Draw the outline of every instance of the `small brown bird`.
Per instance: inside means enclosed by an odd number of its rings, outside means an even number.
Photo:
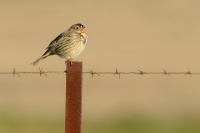
[[[88,38],[83,30],[85,29],[85,26],[80,23],[72,25],[67,31],[65,31],[62,33],[52,41],[46,49],[46,52],[40,57],[35,61],[32,63],[30,64],[34,65],[38,64],[40,61],[51,55],[57,55],[62,58],[65,58],[66,62],[68,59],[70,62],[81,53],[84,49],[86,45]]]

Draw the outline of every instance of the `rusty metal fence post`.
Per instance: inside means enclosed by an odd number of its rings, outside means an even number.
[[[67,62],[67,66],[66,83],[66,107],[65,129],[65,133],[81,133],[81,109],[82,101],[81,103],[82,97],[82,62],[74,62],[73,61],[72,66],[68,60]]]

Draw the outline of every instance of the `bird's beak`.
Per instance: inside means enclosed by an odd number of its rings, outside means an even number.
[[[86,28],[84,27],[83,26],[80,30],[81,33],[85,33],[84,32],[83,30]]]

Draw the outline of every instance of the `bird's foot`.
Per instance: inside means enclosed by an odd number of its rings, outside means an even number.
[[[67,61],[69,60],[71,66],[72,66],[73,59],[72,61],[72,59],[68,59],[68,60],[65,60],[65,64],[67,65]]]
[[[69,59],[70,63],[71,67],[72,65],[73,60],[71,59]]]

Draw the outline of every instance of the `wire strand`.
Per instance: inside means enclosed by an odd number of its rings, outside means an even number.
[[[151,71],[149,72],[140,70],[134,71],[125,72],[123,71],[118,71],[117,67],[115,70],[116,71],[111,72],[113,71],[99,71],[99,72],[91,70],[92,71],[86,71],[81,73],[84,74],[89,74],[93,77],[95,75],[99,75],[97,76],[104,75],[115,75],[113,76],[118,75],[120,79],[121,75],[169,75],[167,76],[176,75],[189,75],[191,77],[193,75],[200,75],[200,72],[191,72],[190,70],[179,72],[169,72],[164,69],[161,71],[157,71],[153,72]],[[47,74],[65,74],[68,72],[64,71],[43,71],[43,69],[41,68],[39,68],[39,71],[16,71],[15,67],[14,69],[13,67],[13,71],[5,72],[0,72],[0,75],[13,75],[13,78],[15,75],[19,75],[17,76],[21,77],[21,75],[26,74],[39,74],[40,76],[44,75],[47,76]]]

